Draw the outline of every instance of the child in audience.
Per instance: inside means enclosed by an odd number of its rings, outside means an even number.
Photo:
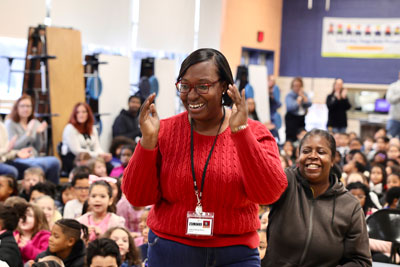
[[[47,221],[49,225],[49,229],[51,230],[55,222],[62,218],[61,214],[59,212],[56,207],[54,199],[50,196],[46,195],[40,197],[35,200],[35,204],[39,206],[45,214]]]
[[[364,184],[360,182],[354,182],[356,183],[351,183],[347,185],[346,189],[360,201],[360,204],[363,209],[365,217],[370,215],[377,210],[377,208],[372,201],[370,197],[370,192],[367,186],[367,185]]]
[[[109,211],[113,203],[112,198],[112,187],[106,182],[101,180],[95,182],[91,184],[89,191],[89,198],[88,202],[91,209],[91,211],[85,214],[78,218],[79,222],[88,226],[89,230],[89,240],[92,241],[112,227],[119,226],[123,227],[125,223],[125,219]]]
[[[99,177],[106,177],[108,176],[107,171],[106,163],[104,159],[102,157],[98,157],[89,161],[88,166],[90,170],[90,173],[95,175]]]
[[[117,267],[121,265],[121,258],[118,245],[113,240],[106,238],[100,238],[90,242],[87,248],[86,266],[89,267],[105,266],[110,267]]]
[[[65,266],[62,260],[58,257],[50,255],[40,259],[39,260],[38,262],[33,262],[31,267],[65,267]]]
[[[267,230],[266,229],[268,225],[268,220],[269,212],[270,212],[268,209],[267,211],[263,213],[260,220],[261,226],[262,227],[259,229],[263,230]]]
[[[67,202],[64,208],[64,212],[63,216],[64,218],[75,219],[80,216],[81,216],[82,212],[83,203],[88,199],[89,195],[89,174],[88,169],[83,168],[81,172],[78,171],[74,176],[71,183],[74,190],[74,194],[77,198]]]
[[[24,171],[24,177],[22,181],[22,190],[20,194],[20,196],[24,198],[28,201],[29,201],[29,196],[31,189],[31,187],[35,185],[40,182],[44,182],[45,180],[45,176],[44,172],[41,168],[37,167],[30,167]]]
[[[116,213],[116,205],[121,198],[122,195],[121,184],[120,180],[118,178],[110,177],[99,177],[95,175],[91,174],[90,176],[89,174],[89,184],[91,184],[95,182],[95,181],[99,181],[101,180],[106,182],[111,186],[112,190],[112,196],[113,204],[111,208],[111,212]]]
[[[134,147],[129,145],[126,145],[122,147],[120,151],[120,157],[121,165],[117,167],[113,168],[113,169],[110,174],[111,177],[119,178],[121,177],[123,173],[125,168],[129,162],[129,161],[132,156],[134,151]]]
[[[36,205],[31,203],[27,203],[28,207],[26,211],[25,218],[20,220],[18,226],[17,231],[14,232],[14,236],[19,247],[21,252],[22,258],[24,262],[35,259],[38,254],[46,249],[48,245],[48,241],[50,233],[47,221],[45,215],[41,209]]]
[[[88,152],[81,152],[75,157],[74,162],[74,166],[78,167],[81,166],[87,166],[89,162],[92,158]]]
[[[259,240],[259,244],[258,249],[260,258],[262,261],[265,256],[266,251],[267,247],[267,240],[266,229],[260,229],[259,231],[258,229]]]
[[[31,189],[29,196],[29,202],[34,203],[37,198],[47,195],[53,198],[55,194],[55,189],[56,191],[55,185],[49,182],[45,181],[46,182],[40,182],[33,186]]]
[[[139,230],[140,219],[144,209],[143,207],[133,207],[126,198],[127,197],[123,196],[122,197],[116,206],[117,208],[117,215],[124,217],[125,221],[125,227],[130,231],[134,238],[135,237],[142,235],[141,234]]]
[[[387,178],[387,190],[388,190],[393,187],[397,187],[400,186],[400,174],[398,173],[391,173]]]
[[[18,203],[12,206],[6,205],[0,202],[0,260],[7,263],[11,267],[18,267],[22,266],[22,260],[20,251],[16,242],[13,235],[13,232],[17,227],[19,220],[25,216],[26,211],[27,207],[27,203]]]
[[[18,185],[16,180],[14,177],[14,176],[7,174],[2,174],[4,175],[0,175],[0,202],[6,201],[5,200],[9,197],[18,195]]]
[[[47,256],[52,255],[59,257],[63,262],[66,267],[79,267],[84,266],[84,261],[86,253],[85,245],[84,241],[88,239],[88,228],[77,221],[73,219],[59,219],[55,224],[51,232],[51,235],[49,239],[49,245],[47,250],[38,255],[37,260]],[[84,240],[81,240],[81,235],[83,235]]]
[[[116,242],[119,248],[121,257],[122,264],[121,267],[140,267],[141,263],[139,251],[135,245],[132,237],[127,229],[123,227],[113,227],[106,231],[103,237],[112,239]]]
[[[62,215],[64,211],[65,204],[69,201],[76,198],[75,195],[74,190],[71,183],[66,183],[62,185],[60,185],[59,190],[59,204],[60,202],[59,210]]]
[[[386,176],[386,172],[384,166],[380,164],[374,164],[371,169],[369,186],[371,191],[375,192],[379,197],[381,197],[386,187],[386,181],[387,177]]]
[[[385,208],[393,209],[397,209],[398,207],[398,203],[400,196],[400,187],[396,186],[389,189],[386,194],[386,201]]]

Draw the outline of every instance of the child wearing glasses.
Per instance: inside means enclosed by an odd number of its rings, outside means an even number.
[[[73,188],[74,193],[76,198],[71,200],[67,202],[64,208],[64,218],[69,219],[74,219],[78,217],[82,214],[83,203],[88,199],[89,195],[89,172],[83,169],[82,172],[77,172],[73,178],[71,183]]]

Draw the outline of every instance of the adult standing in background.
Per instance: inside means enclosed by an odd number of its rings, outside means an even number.
[[[135,141],[137,137],[141,137],[141,134],[139,124],[139,118],[138,118],[141,105],[141,99],[139,95],[131,95],[128,100],[128,110],[122,109],[120,113],[116,118],[113,124],[112,128],[112,132],[113,138],[120,136],[124,136],[131,139]]]
[[[287,111],[285,118],[286,136],[286,140],[294,142],[297,140],[297,135],[298,131],[305,128],[305,117],[307,110],[312,104],[309,98],[305,92],[303,86],[304,86],[303,81],[301,77],[297,77],[292,80],[291,85],[291,91],[287,95],[285,99]]]
[[[399,70],[398,76],[398,80],[390,85],[387,91],[386,96],[386,100],[390,103],[389,118],[387,125],[387,130],[389,135],[393,137],[399,137],[400,135],[400,72]]]
[[[236,81],[236,85],[238,88],[240,93],[241,93],[243,89],[245,92],[245,99],[252,98],[254,99],[254,90],[252,86],[251,86],[249,82],[249,78],[248,67],[244,65],[242,65],[238,67]]]
[[[328,119],[327,126],[330,131],[334,133],[345,133],[347,128],[347,111],[352,107],[347,97],[347,89],[343,88],[343,79],[337,79],[334,81],[332,93],[328,95],[326,100],[326,104],[328,108]]]
[[[13,162],[20,163],[34,167],[39,167],[43,169],[47,179],[56,184],[59,182],[60,164],[59,160],[55,157],[51,156],[39,156],[40,152],[48,141],[46,132],[47,128],[47,124],[44,120],[42,123],[35,119],[33,111],[33,101],[30,95],[23,94],[14,104],[8,119],[5,124],[8,134],[9,141],[13,144],[12,149],[23,151],[25,153],[20,153],[21,157],[14,158]],[[19,169],[21,174],[24,171]],[[25,152],[29,153],[28,157]],[[16,164],[15,167],[20,168]]]
[[[212,266],[260,266],[260,260],[257,249],[259,242],[257,231],[260,227],[258,215],[258,203],[267,204],[277,200],[288,184],[281,166],[277,145],[272,136],[262,123],[248,119],[244,91],[240,95],[237,87],[233,85],[233,77],[226,58],[218,51],[213,49],[199,49],[190,54],[182,63],[176,85],[183,103],[187,111],[167,119],[160,121],[154,104],[155,93],[144,102],[140,115],[140,124],[143,135],[124,173],[122,188],[127,198],[133,206],[145,206],[154,204],[149,214],[147,222],[150,227],[148,257],[149,266],[189,266],[193,267],[207,266],[212,262]],[[233,102],[236,109],[225,108]]]
[[[68,153],[72,153],[75,157],[80,153],[85,152],[89,153],[92,158],[100,156],[108,163],[112,158],[111,153],[105,153],[101,147],[97,130],[94,124],[94,117],[92,111],[90,107],[87,103],[79,102],[74,107],[72,112],[68,123],[65,127],[63,131],[63,146],[66,146]]]

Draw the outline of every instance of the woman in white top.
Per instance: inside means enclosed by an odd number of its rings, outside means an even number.
[[[67,151],[75,156],[82,152],[86,152],[90,154],[91,157],[95,157],[102,156],[106,162],[110,161],[112,157],[110,153],[105,153],[102,149],[100,145],[98,133],[94,125],[94,118],[93,114],[89,105],[85,103],[79,102],[74,107],[68,123],[64,129],[63,134],[63,146],[67,148]]]
[[[13,149],[26,151],[30,154],[21,158],[19,157],[13,160],[15,162],[25,164],[30,166],[41,167],[44,171],[46,175],[46,178],[57,185],[59,181],[60,163],[57,158],[52,156],[38,157],[39,153],[47,142],[47,124],[45,121],[41,122],[35,119],[33,111],[33,101],[30,95],[23,94],[15,103],[5,123],[8,134],[8,139],[13,145]]]

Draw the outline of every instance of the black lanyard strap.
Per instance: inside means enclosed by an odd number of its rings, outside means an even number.
[[[206,172],[209,162],[219,134],[221,128],[225,118],[225,108],[223,108],[223,116],[220,123],[219,127],[210,151],[205,164],[202,175],[201,188],[200,192],[199,193],[195,175],[194,162],[194,152],[193,131],[193,119],[191,122],[191,164],[192,174],[194,185],[195,194],[197,199],[197,205],[201,205],[202,193],[203,193],[205,177],[206,176]]]

